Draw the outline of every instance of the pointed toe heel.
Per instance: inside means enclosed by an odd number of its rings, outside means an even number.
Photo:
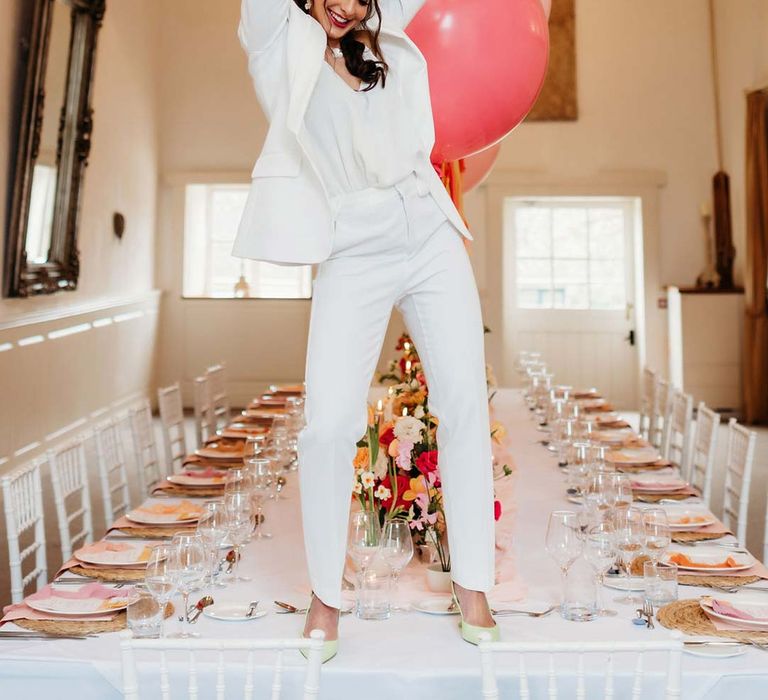
[[[459,628],[462,639],[470,644],[477,645],[480,643],[482,635],[490,635],[490,641],[500,641],[500,630],[497,623],[492,627],[488,627],[473,625],[465,622],[462,609],[455,591],[454,583],[451,581],[451,588],[454,602],[459,611],[461,618],[459,624]]]
[[[338,640],[323,641],[321,659],[321,663],[325,663],[337,655],[339,643]],[[305,636],[303,631],[306,627],[306,623],[311,606],[311,602],[305,613],[304,622],[301,634],[302,638],[309,638]],[[305,649],[300,649],[300,653],[306,658],[308,658],[309,650]]]

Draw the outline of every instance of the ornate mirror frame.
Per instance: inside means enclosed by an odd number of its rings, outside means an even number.
[[[3,296],[20,297],[76,289],[79,273],[79,254],[77,244],[78,222],[84,173],[90,150],[93,115],[91,104],[97,34],[103,20],[106,0],[67,0],[71,14],[71,28],[64,105],[48,105],[48,109],[60,109],[56,157],[57,174],[50,247],[47,262],[27,262],[26,239],[33,171],[39,152],[45,102],[45,79],[54,0],[30,0],[34,5],[28,22],[29,32],[23,43],[20,70],[23,77],[23,87],[17,103],[17,127],[14,135],[15,159],[12,172],[13,187],[5,243]]]

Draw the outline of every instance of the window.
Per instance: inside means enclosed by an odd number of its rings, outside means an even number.
[[[627,302],[627,276],[626,272],[628,231],[631,219],[631,207],[623,200],[591,200],[542,198],[535,200],[509,200],[515,250],[515,275],[516,307],[523,309],[563,309],[624,310]]]
[[[190,297],[233,298],[238,297],[267,298],[310,298],[312,274],[310,265],[280,265],[237,258],[230,254],[250,186],[243,184],[189,184],[185,189],[183,296]]]

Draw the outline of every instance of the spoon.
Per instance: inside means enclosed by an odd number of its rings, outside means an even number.
[[[189,619],[189,624],[194,624],[198,619],[202,613],[203,609],[213,604],[214,600],[210,595],[206,595],[197,602],[194,607],[195,609],[193,615]]]
[[[249,606],[247,614],[246,612],[246,617],[251,618],[255,613],[259,603],[258,599],[257,601],[251,601],[251,602]]]

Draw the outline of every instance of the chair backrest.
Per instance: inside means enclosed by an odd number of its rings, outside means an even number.
[[[687,480],[702,493],[703,499],[709,508],[711,502],[712,478],[716,453],[717,429],[720,423],[720,415],[708,408],[704,402],[700,402],[697,407],[696,418],[696,424],[690,460],[691,468]]]
[[[643,370],[641,404],[640,409],[639,432],[643,438],[649,439],[653,409],[657,376],[656,372],[646,367]]]
[[[140,693],[136,653],[143,650],[151,653],[154,661],[150,666],[157,674],[162,697],[168,698],[171,685],[168,660],[169,652],[182,652],[182,658],[177,661],[174,653],[174,670],[179,673],[177,663],[183,667],[183,674],[174,680],[174,687],[178,687],[185,680],[187,687],[187,696],[191,698],[206,697],[215,698],[221,700],[238,697],[228,683],[227,675],[236,669],[244,675],[243,691],[239,696],[247,699],[268,697],[272,700],[280,700],[283,683],[283,655],[286,650],[306,650],[308,660],[304,679],[302,699],[313,700],[318,698],[322,658],[323,632],[314,629],[308,638],[282,639],[153,639],[133,638],[128,630],[121,633],[121,649],[123,676],[123,695],[126,700],[136,700],[147,695]],[[277,651],[268,695],[265,689],[254,689],[255,655],[257,651]],[[211,668],[211,655],[215,661],[215,670],[211,679],[201,678],[203,669],[198,669],[197,655],[208,651],[206,667]],[[230,657],[245,655],[245,659],[239,663]],[[207,689],[200,689],[202,679]]]
[[[221,363],[210,367],[206,371],[206,377],[208,381],[208,390],[213,413],[214,427],[214,431],[225,427],[230,421],[231,410],[229,401],[226,390],[225,373],[225,364]]]
[[[656,385],[654,391],[654,400],[652,410],[648,440],[655,447],[660,450],[662,449],[668,424],[669,398],[670,400],[669,381],[657,377]]]
[[[216,434],[216,423],[212,404],[210,399],[209,384],[207,376],[202,376],[194,379],[193,385],[194,415],[196,440],[198,447],[202,446],[212,437]]]
[[[158,389],[158,399],[166,458],[167,472],[171,474],[181,471],[187,452],[182,400],[179,384],[177,383],[171,386]]]
[[[117,424],[112,420],[107,420],[95,428],[97,448],[98,464],[105,520],[107,528],[118,518],[125,514],[130,508],[130,495],[121,437]]]
[[[146,398],[129,409],[129,415],[133,445],[135,465],[137,470],[141,496],[145,498],[150,495],[151,487],[164,476],[158,456],[153,425],[152,415],[149,400]]]
[[[36,578],[36,589],[46,584],[47,576],[46,545],[45,535],[40,468],[40,461],[35,461],[3,476],[0,480],[3,498],[9,555],[11,590],[11,601],[16,604],[23,599],[26,586]],[[34,568],[25,575],[23,571],[25,560],[34,554]],[[31,530],[31,543],[22,549],[21,538]]]
[[[48,450],[47,454],[52,483],[61,544],[62,559],[64,563],[71,558],[73,550],[76,546],[91,543],[93,535],[92,516],[88,476],[84,445],[85,437],[80,436],[55,448]],[[81,523],[79,532],[72,535],[72,525],[78,521]]]
[[[665,422],[664,441],[662,448],[662,454],[665,459],[669,460],[678,466],[684,478],[689,478],[692,425],[693,399],[691,395],[675,390],[672,395]]]
[[[584,700],[588,697],[615,698],[631,696],[627,690],[616,690],[614,675],[614,657],[618,654],[632,654],[637,656],[632,675],[632,699],[641,697],[644,679],[644,665],[645,655],[651,653],[664,653],[667,657],[667,670],[664,696],[666,700],[679,700],[681,691],[681,660],[683,645],[680,632],[673,632],[670,639],[662,640],[618,642],[499,642],[481,641],[479,646],[482,678],[482,699],[487,700],[498,700],[499,696],[493,654],[498,653],[515,653],[518,657],[518,685],[520,700],[528,700],[532,697],[531,690],[532,680],[526,658],[543,656],[547,658],[546,677],[545,681],[547,698],[551,700],[558,698],[558,670],[568,667],[564,655],[576,656],[576,682],[575,695],[570,687],[564,697]],[[588,695],[585,659],[588,656],[601,663],[597,670],[604,678],[603,688],[599,695],[593,689]],[[542,697],[544,693],[536,693],[536,697]]]
[[[745,541],[747,522],[747,516],[756,434],[739,425],[735,418],[730,418],[728,426],[728,440],[726,462],[726,474],[723,513],[723,522],[729,528],[735,531],[739,542],[744,545]]]

